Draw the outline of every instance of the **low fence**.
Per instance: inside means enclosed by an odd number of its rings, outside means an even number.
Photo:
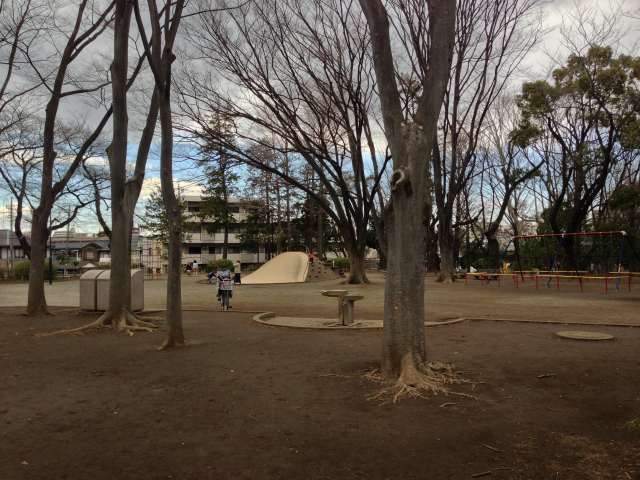
[[[536,290],[540,290],[540,284],[544,283],[547,288],[550,288],[552,283],[558,291],[561,287],[562,281],[575,281],[576,286],[581,292],[584,291],[585,284],[592,283],[602,282],[602,293],[607,294],[612,287],[617,291],[625,290],[631,292],[634,277],[640,276],[640,272],[612,272],[608,275],[601,276],[597,275],[590,275],[586,271],[584,275],[579,274],[577,275],[566,275],[560,272],[549,273],[533,272],[502,273],[482,272],[469,272],[464,274],[465,285],[468,285],[469,279],[479,280],[482,285],[488,285],[492,282],[496,282],[500,287],[503,279],[510,279],[514,286],[518,288],[527,282],[534,284]]]

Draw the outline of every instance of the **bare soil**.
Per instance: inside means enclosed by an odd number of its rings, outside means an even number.
[[[15,310],[1,309],[0,314],[0,474],[1,480],[106,479],[437,479],[640,479],[640,432],[625,428],[627,421],[640,416],[638,377],[640,366],[638,328],[596,328],[616,336],[616,341],[592,343],[563,340],[552,335],[559,326],[500,322],[469,322],[427,330],[430,359],[453,362],[466,379],[476,382],[455,388],[478,399],[449,395],[382,405],[366,399],[380,387],[364,379],[363,374],[376,366],[381,346],[381,331],[316,331],[283,329],[256,324],[244,313],[190,312],[185,315],[185,334],[194,344],[181,350],[158,352],[162,334],[140,334],[130,337],[104,332],[81,336],[35,337],[34,333],[79,325],[93,318],[58,309],[57,316],[28,319]]]
[[[548,288],[543,280],[536,291],[534,282],[528,281],[516,288],[511,281],[491,282],[488,286],[477,280],[470,280],[466,286],[463,280],[451,285],[436,284],[433,276],[428,276],[425,297],[426,307],[425,320],[435,321],[463,317],[478,317],[529,320],[555,320],[570,323],[603,323],[640,325],[640,279],[635,278],[631,292],[615,290],[615,283],[609,286],[609,293],[605,295],[603,281],[585,282],[582,293],[574,280],[563,280],[558,291],[552,282]],[[364,285],[345,285],[343,279],[283,285],[240,285],[234,291],[233,306],[235,311],[272,311],[281,316],[302,316],[330,318],[337,315],[336,299],[322,296],[320,292],[327,289],[347,289],[365,297],[356,303],[355,318],[379,320],[383,319],[384,291],[384,275],[371,270],[368,274],[371,283]],[[217,309],[215,285],[206,284],[205,275],[182,277],[183,306],[190,309]],[[79,303],[79,285],[76,281],[56,282],[46,289],[48,305],[77,307]],[[166,304],[166,279],[145,281],[145,309],[163,309]],[[27,283],[19,284],[0,284],[0,306],[27,306]]]

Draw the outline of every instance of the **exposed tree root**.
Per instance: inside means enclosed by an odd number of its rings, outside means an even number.
[[[408,355],[402,363],[401,373],[395,381],[391,381],[377,369],[365,374],[365,378],[380,384],[387,385],[375,393],[367,397],[368,400],[380,401],[382,403],[395,403],[404,398],[426,398],[430,396],[440,394],[461,396],[476,399],[473,395],[453,391],[448,387],[455,384],[470,383],[455,373],[453,365],[440,362],[430,362],[417,366]]]
[[[96,320],[88,324],[76,328],[59,330],[58,331],[36,334],[40,337],[59,335],[80,335],[87,331],[96,330],[109,327],[118,332],[126,333],[130,336],[134,336],[134,332],[154,332],[158,327],[155,323],[142,318],[126,310],[115,314],[108,311],[103,314]]]

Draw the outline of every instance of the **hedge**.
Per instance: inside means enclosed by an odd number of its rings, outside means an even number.
[[[26,260],[18,262],[14,265],[14,277],[19,280],[25,280],[25,281],[29,279],[29,273],[31,264],[29,260]],[[44,274],[45,280],[49,280],[49,267],[48,260],[45,260]],[[53,279],[55,279],[57,275],[57,270],[59,266],[55,261],[52,266]]]
[[[208,272],[222,270],[226,269],[229,270],[234,270],[234,264],[232,260],[226,259],[219,259],[217,260],[208,262],[205,267],[205,270]]]

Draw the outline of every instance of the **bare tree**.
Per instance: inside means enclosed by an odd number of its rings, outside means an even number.
[[[385,302],[382,367],[383,374],[391,379],[397,379],[399,388],[438,388],[434,383],[437,374],[427,363],[424,329],[424,269],[425,231],[423,223],[425,203],[427,168],[425,153],[433,151],[438,119],[442,105],[453,52],[456,11],[456,0],[397,1],[412,28],[409,40],[405,45],[416,62],[419,82],[421,88],[414,115],[408,116],[403,113],[401,94],[395,74],[396,64],[391,44],[389,15],[381,0],[359,0],[370,30],[371,45],[385,132],[393,160],[393,173],[391,179],[391,201],[385,212],[385,223],[387,227],[388,261],[385,291]]]
[[[135,7],[135,16],[145,49],[145,54],[152,71],[157,92],[161,133],[161,148],[160,152],[162,197],[168,220],[168,266],[166,319],[168,327],[167,337],[161,348],[167,348],[185,345],[182,323],[181,276],[182,208],[174,190],[173,179],[173,123],[171,107],[172,65],[175,59],[173,48],[180,23],[184,6],[184,0],[168,1],[158,10],[155,0],[148,0],[149,21],[151,25],[152,34],[150,40],[147,39],[144,24],[137,3]]]
[[[221,86],[217,77],[189,73],[181,84],[182,107],[190,123],[199,126],[195,133],[201,137],[215,135],[209,128],[209,120],[217,114],[235,119],[238,126],[235,145],[227,145],[237,158],[248,165],[270,172],[314,199],[339,228],[351,260],[349,283],[359,283],[367,280],[364,265],[366,234],[384,170],[380,153],[376,150],[370,117],[375,83],[366,51],[368,41],[360,12],[354,8],[354,0],[324,0],[313,2],[298,0],[249,2],[248,4],[223,16],[204,15],[190,32],[199,60],[226,80]],[[311,167],[322,186],[323,195],[310,189],[284,170],[270,166],[251,156],[251,146],[277,147],[277,154],[287,154],[294,162],[296,157]],[[279,141],[263,143],[265,135]]]
[[[456,231],[458,226],[470,219],[456,219],[455,213],[457,198],[464,190],[474,173],[477,159],[476,152],[490,110],[525,56],[537,42],[540,32],[540,24],[536,12],[541,0],[460,0],[457,13],[454,58],[444,102],[442,131],[432,157],[434,193],[438,222],[438,242],[440,257],[439,281],[452,281],[456,265],[455,251]]]
[[[525,146],[517,144],[519,138],[514,138],[511,134],[517,127],[519,118],[516,105],[513,98],[505,97],[499,99],[494,105],[489,115],[483,143],[478,150],[480,172],[478,190],[481,206],[480,214],[481,222],[480,226],[487,243],[487,256],[493,266],[499,267],[500,249],[497,234],[502,224],[513,196],[517,190],[539,173],[545,159],[537,157],[534,164]]]
[[[38,203],[32,211],[31,240],[31,260],[27,314],[48,313],[44,290],[44,263],[46,251],[46,241],[50,231],[49,218],[54,204],[59,198],[73,177],[90,147],[100,134],[111,114],[110,108],[101,118],[93,131],[80,141],[71,160],[62,164],[58,156],[56,135],[59,131],[59,115],[61,103],[64,99],[101,92],[108,83],[106,79],[98,80],[94,83],[74,80],[73,75],[69,75],[71,66],[77,61],[83,51],[105,32],[111,21],[113,5],[109,4],[102,12],[91,12],[88,0],[83,0],[77,7],[75,19],[68,32],[61,31],[55,32],[63,41],[56,59],[48,64],[54,67],[46,72],[43,66],[34,61],[32,56],[33,52],[26,51],[27,60],[46,90],[48,97],[43,125],[42,140],[43,144],[41,182]]]

